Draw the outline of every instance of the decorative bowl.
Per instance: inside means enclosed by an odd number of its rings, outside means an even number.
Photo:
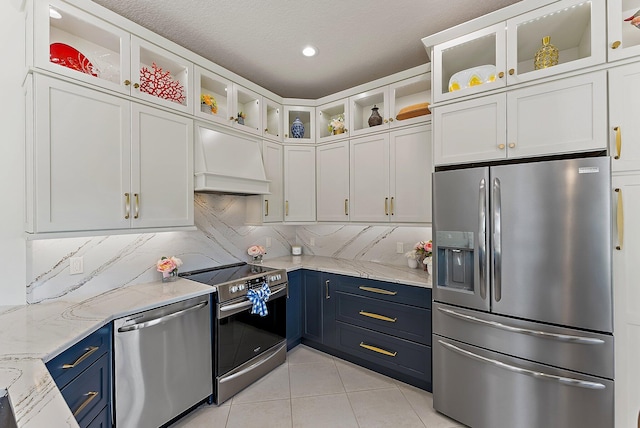
[[[468,69],[462,70],[454,74],[450,79],[448,88],[450,92],[495,81],[496,77],[496,69],[495,65],[484,65],[480,66],[474,67]]]

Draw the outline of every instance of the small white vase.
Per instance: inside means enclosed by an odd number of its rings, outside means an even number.
[[[418,267],[418,261],[414,259],[410,258],[408,258],[408,264],[409,268],[413,268],[414,269]]]

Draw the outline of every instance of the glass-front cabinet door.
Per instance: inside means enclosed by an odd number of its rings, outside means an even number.
[[[640,55],[640,0],[608,0],[607,4],[608,10],[608,60],[613,61],[633,56]]]
[[[315,107],[303,106],[284,106],[284,141],[292,143],[307,143],[314,142],[315,136]]]
[[[193,97],[192,93],[193,79],[193,64],[178,56],[157,46],[135,36],[131,36],[131,95],[144,100],[187,113],[193,113]]]
[[[503,22],[441,44],[434,46],[432,62],[433,66],[433,99],[435,103],[506,86],[505,72],[506,68],[505,41],[505,26]]]
[[[430,114],[429,105],[431,101],[431,83],[430,74],[427,73],[397,82],[389,86],[390,113],[389,122],[391,128],[413,124],[430,120]]]
[[[233,109],[229,114],[229,118],[232,122],[234,127],[256,135],[262,135],[263,131],[262,124],[262,109],[261,111],[262,96],[254,92],[234,83],[233,88],[233,99],[232,103]]]
[[[34,35],[33,43],[27,43],[27,57],[35,68],[46,70],[94,85],[101,86],[113,91],[129,94],[130,89],[124,82],[130,80],[130,42],[128,33],[96,17],[60,1],[33,1],[33,17],[33,30],[26,33]]]
[[[529,80],[542,78],[561,73],[598,64],[605,62],[605,50],[601,41],[605,38],[606,7],[604,1],[564,0],[521,15],[507,21],[507,81],[509,85]]]
[[[232,98],[232,82],[198,66],[195,66],[195,88],[194,99],[198,100],[199,106],[195,108],[195,115],[201,118],[219,123],[225,125],[230,126],[230,122],[229,118],[232,114],[231,102]]]
[[[282,141],[283,132],[282,131],[282,105],[278,104],[278,103],[267,98],[263,98],[262,108],[263,114],[263,137],[277,141]]]
[[[316,108],[317,138],[317,142],[324,142],[347,138],[348,136],[349,117],[348,110],[348,98],[344,98],[330,103],[325,104]]]
[[[388,129],[389,125],[389,99],[388,86],[378,88],[365,92],[350,97],[350,136],[364,135],[369,133]]]

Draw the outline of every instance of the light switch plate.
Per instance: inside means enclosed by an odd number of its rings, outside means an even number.
[[[71,275],[78,274],[82,274],[83,272],[83,257],[81,256],[79,257],[71,257],[70,260],[69,270]]]
[[[398,254],[404,253],[403,246],[403,242],[397,242],[397,246],[396,251]]]
[[[266,237],[266,248],[272,247],[271,246],[272,244],[271,237]]]

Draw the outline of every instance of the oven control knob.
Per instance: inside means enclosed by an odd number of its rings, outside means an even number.
[[[270,277],[270,281],[275,281],[277,279],[275,275],[273,275]]]
[[[245,285],[244,284],[240,284],[239,286],[238,284],[238,290],[243,290],[245,289]]]
[[[231,285],[230,290],[233,294],[234,293],[238,291],[238,286],[234,286],[236,285],[232,286]]]
[[[280,274],[277,274],[276,277],[277,280],[281,280],[281,278],[282,278]]]

